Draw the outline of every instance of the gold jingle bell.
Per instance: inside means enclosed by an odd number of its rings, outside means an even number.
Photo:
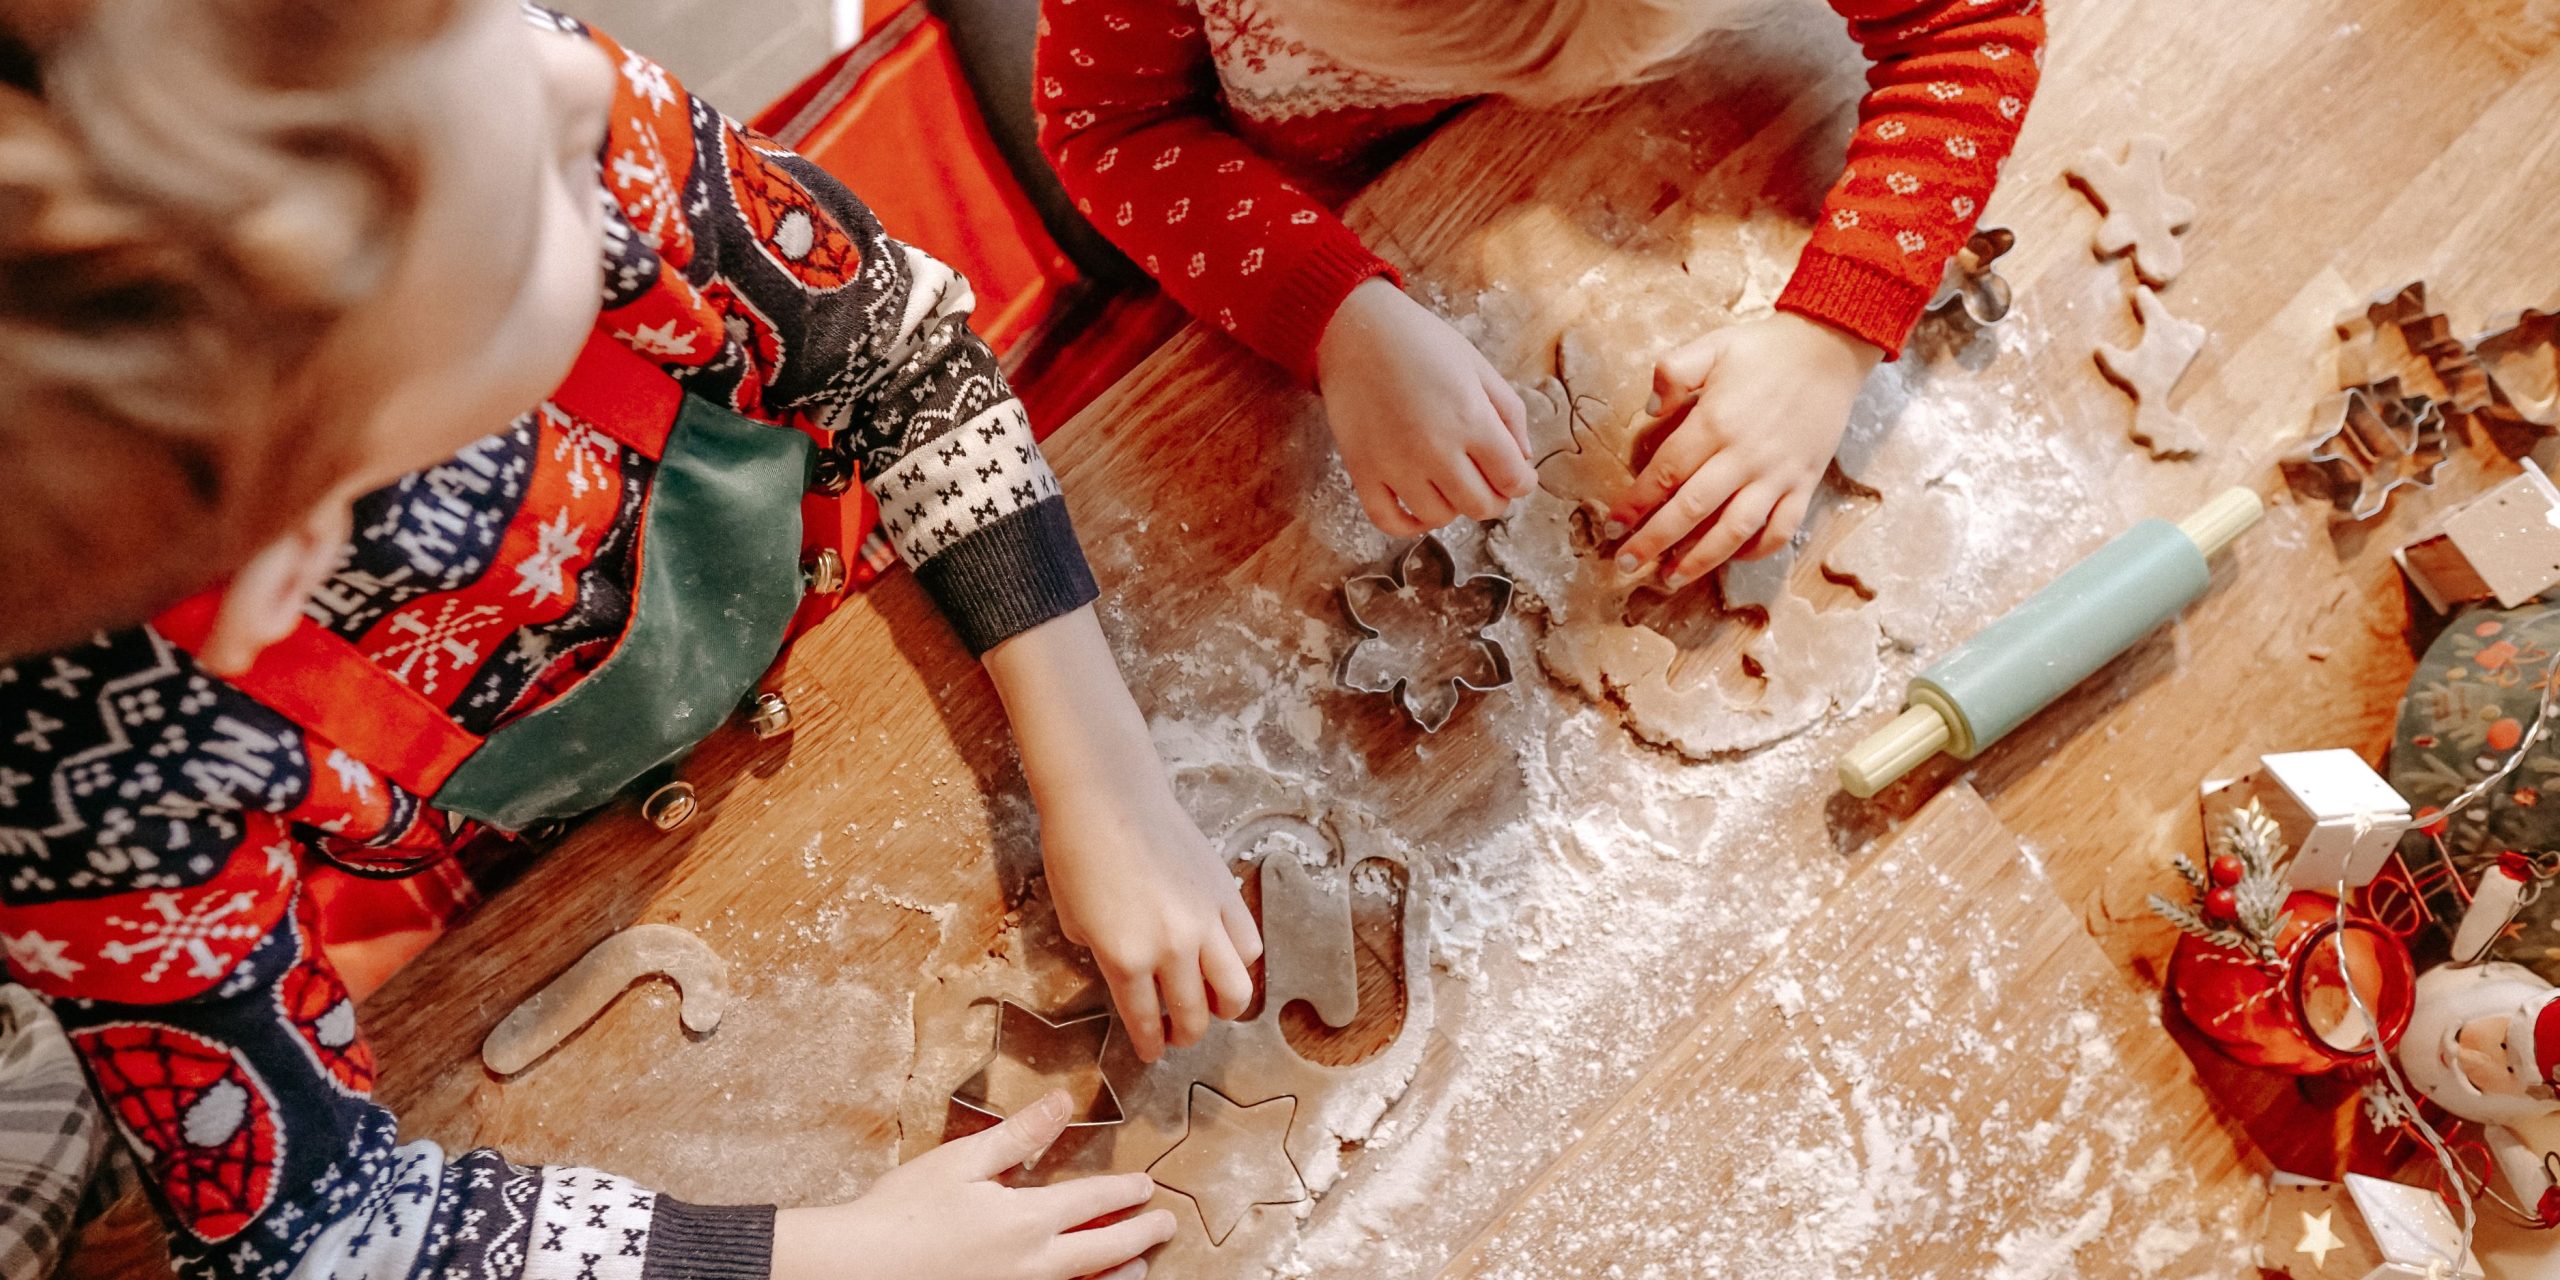
[[[832,596],[844,591],[848,583],[847,566],[842,554],[834,548],[822,548],[802,562],[804,590],[809,594]]]
[[[642,814],[653,826],[662,831],[672,831],[688,823],[699,811],[697,792],[692,784],[674,780],[657,788],[642,802]]]
[[[747,725],[758,739],[770,739],[790,731],[793,723],[793,712],[787,701],[779,692],[759,691],[750,702],[746,717]]]

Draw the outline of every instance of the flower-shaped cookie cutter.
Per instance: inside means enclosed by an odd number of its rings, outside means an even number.
[[[1993,263],[2013,249],[2016,234],[2008,227],[1988,226],[1978,228],[1949,260],[1939,286],[1927,305],[1927,312],[1957,311],[1977,326],[1987,326],[2002,321],[2012,306],[2012,287],[1996,270]]]
[[[1386,571],[1352,578],[1341,587],[1345,613],[1360,637],[1343,653],[1336,670],[1337,685],[1353,692],[1390,695],[1423,731],[1435,733],[1451,718],[1467,691],[1488,692],[1509,686],[1515,677],[1507,649],[1487,632],[1507,614],[1516,588],[1511,577],[1481,570],[1460,579],[1452,552],[1436,536],[1425,534],[1391,562]],[[1473,617],[1463,616],[1445,605],[1472,596],[1485,602]],[[1425,599],[1426,595],[1443,597],[1444,605]],[[1417,574],[1421,568],[1436,581]]]

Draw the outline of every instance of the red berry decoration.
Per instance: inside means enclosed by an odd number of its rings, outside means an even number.
[[[2237,885],[2244,875],[2244,866],[2238,857],[2226,854],[2213,858],[2209,868],[2213,883],[2218,886],[2226,888]]]
[[[2220,887],[2212,890],[2204,897],[2205,913],[2211,919],[2225,921],[2236,919],[2237,913],[2236,895],[2230,887]]]

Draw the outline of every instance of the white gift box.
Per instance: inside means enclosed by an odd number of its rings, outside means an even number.
[[[2352,750],[2331,749],[2264,755],[2255,779],[2254,796],[2282,831],[2292,854],[2287,877],[2294,887],[2334,893],[2342,880],[2352,889],[2370,882],[2413,822],[2408,802]]]

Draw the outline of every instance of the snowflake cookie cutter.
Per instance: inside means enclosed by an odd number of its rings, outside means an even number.
[[[1067,1129],[1120,1125],[1126,1119],[1117,1092],[1102,1065],[1114,1019],[1107,1010],[1055,1020],[1010,1000],[999,999],[994,1044],[986,1060],[950,1094],[951,1103],[996,1120],[1004,1120],[1058,1088],[1066,1091],[1075,1108]]]
[[[2288,469],[2307,476],[2308,487],[2325,494],[2335,509],[2335,518],[2358,523],[2382,513],[2392,493],[2403,487],[2431,489],[2438,470],[2448,456],[2447,425],[2441,404],[2428,397],[2403,395],[2397,379],[2386,379],[2372,386],[2351,388],[2326,398],[2316,410],[2312,432],[2304,447],[2287,463]]]
[[[2005,318],[2012,306],[2012,288],[1993,264],[2015,247],[2015,232],[2004,226],[1979,226],[1947,264],[1941,283],[1926,307],[1926,312],[1960,314],[1976,326],[1990,326]]]
[[[1507,649],[1487,632],[1509,612],[1516,587],[1510,576],[1482,569],[1460,578],[1453,555],[1438,537],[1426,533],[1391,562],[1386,571],[1348,579],[1341,588],[1345,614],[1359,636],[1340,658],[1336,671],[1337,685],[1352,692],[1389,695],[1424,732],[1435,733],[1451,719],[1466,692],[1489,693],[1513,684],[1514,671]],[[1397,651],[1412,642],[1409,636],[1391,636],[1379,624],[1401,609],[1409,622],[1420,613],[1441,643],[1463,642],[1459,654]],[[1468,621],[1429,608],[1417,598],[1424,589],[1485,599],[1480,620]],[[1427,563],[1436,572],[1437,582],[1424,582],[1414,571]]]

